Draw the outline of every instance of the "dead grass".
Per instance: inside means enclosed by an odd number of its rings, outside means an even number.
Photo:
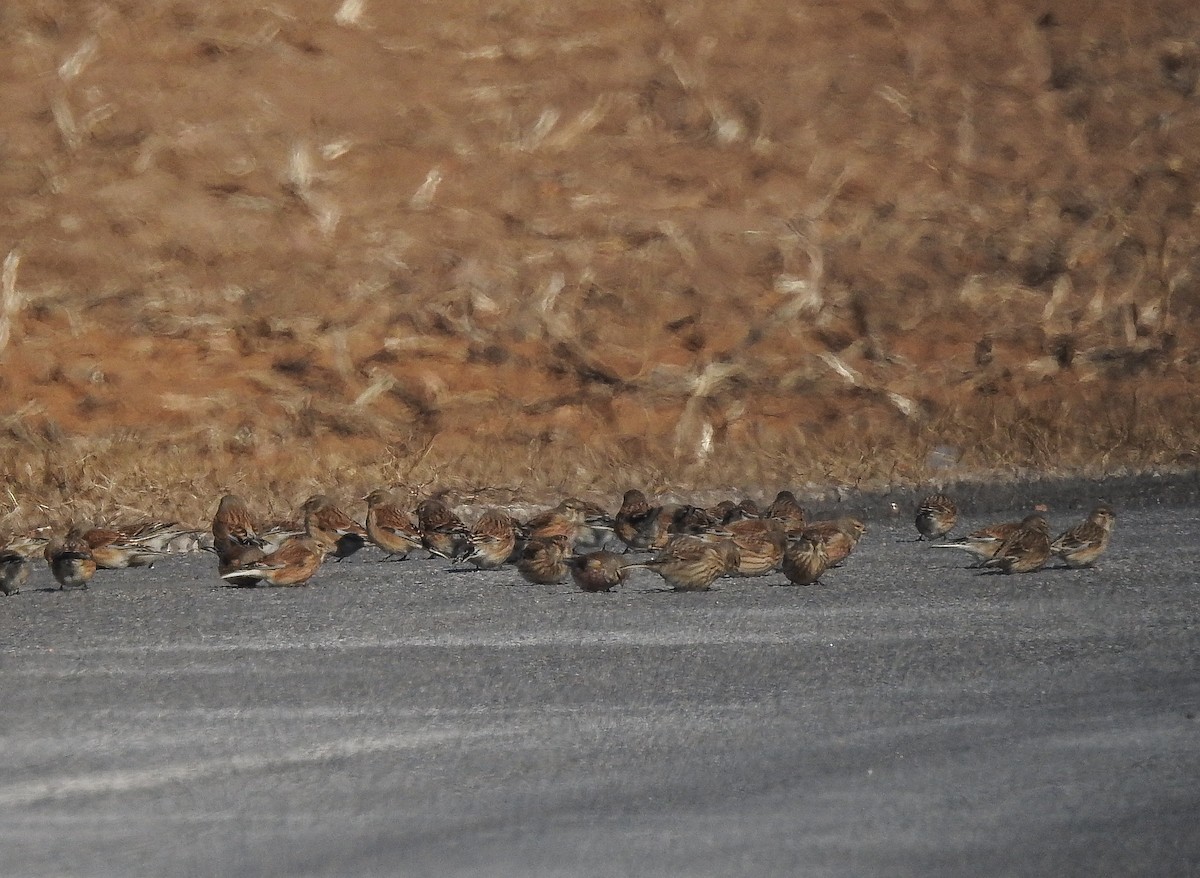
[[[0,455],[10,500],[0,528],[75,515],[106,518],[137,512],[204,522],[220,489],[234,483],[282,516],[316,487],[357,497],[378,483],[526,496],[592,492],[609,502],[623,489],[912,484],[962,475],[1196,466],[1200,426],[1194,417],[1200,325],[1200,91],[1200,12],[1185,2],[1047,10],[1038,4],[793,4],[748,0],[702,10],[683,3],[457,3],[423,11],[349,0],[339,4],[211,2],[142,8],[20,0],[0,9],[0,181],[9,251],[0,286]]]

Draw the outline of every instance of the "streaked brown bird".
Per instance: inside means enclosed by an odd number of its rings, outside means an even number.
[[[1100,503],[1091,512],[1084,522],[1071,528],[1059,536],[1051,545],[1052,554],[1059,556],[1069,568],[1080,568],[1092,566],[1107,549],[1110,537],[1115,521],[1115,513],[1107,503]]]
[[[814,522],[803,529],[801,536],[821,544],[824,550],[827,562],[830,567],[840,564],[855,548],[866,530],[865,524],[859,519],[847,516],[832,520]]]
[[[642,491],[630,488],[623,496],[622,504],[614,519],[614,533],[631,550],[644,551],[659,537],[658,528],[666,528],[666,522],[660,521],[661,507],[650,505]]]
[[[951,497],[941,493],[935,493],[924,498],[916,510],[915,524],[920,540],[942,538],[953,529],[957,521],[958,509]]]
[[[335,543],[326,541],[323,537],[301,536],[288,539],[275,551],[256,561],[221,575],[222,579],[241,585],[252,584],[260,580],[276,586],[300,586],[306,584],[321,566],[328,551],[334,547]]]
[[[366,531],[369,540],[386,554],[385,560],[405,560],[409,552],[422,547],[421,534],[407,512],[403,508],[396,493],[381,488],[373,491],[364,498],[367,503]]]
[[[16,549],[6,548],[0,551],[0,591],[6,596],[19,593],[20,587],[28,578],[31,565],[28,558]]]
[[[416,507],[416,513],[423,546],[430,552],[453,562],[464,559],[472,550],[469,530],[458,516],[453,513],[444,501],[437,497],[423,499]]]
[[[734,521],[723,527],[739,550],[739,563],[735,572],[741,576],[765,576],[777,569],[781,562],[787,545],[787,537],[783,523],[773,519],[749,518]]]
[[[602,507],[575,497],[568,497],[553,508],[534,515],[524,523],[524,530],[529,538],[539,538],[560,534],[566,535],[572,547],[589,547],[601,545],[614,528],[614,520]]]
[[[1044,566],[1050,557],[1050,540],[1047,520],[1041,514],[1033,514],[1023,519],[1019,528],[1008,537],[998,548],[992,558],[984,562],[985,567],[998,568],[1007,574],[1033,572]]]
[[[88,588],[88,584],[98,568],[92,556],[90,548],[83,536],[84,531],[78,527],[72,527],[65,536],[52,538],[45,547],[44,556],[53,575],[60,585],[60,590],[70,587]]]
[[[788,537],[798,536],[806,526],[806,513],[791,491],[781,489],[763,513],[762,518],[778,520],[784,525]]]
[[[517,570],[524,579],[533,584],[546,585],[560,584],[566,580],[568,573],[567,559],[570,553],[567,537],[560,535],[537,539],[530,539],[524,544],[517,562]]]
[[[87,543],[91,551],[92,557],[99,569],[122,569],[132,567],[153,567],[154,563],[164,558],[166,553],[150,549],[137,541],[128,538],[119,530],[97,527],[93,527],[83,533],[83,538]]]
[[[943,548],[960,549],[977,558],[977,566],[993,558],[1000,547],[1009,537],[1021,528],[1023,521],[1009,521],[976,529],[965,536],[945,544],[936,544],[931,548]]]
[[[304,527],[307,535],[332,548],[327,553],[340,561],[353,554],[363,547],[367,540],[367,531],[351,518],[326,495],[318,494],[308,498],[301,507],[304,519]]]
[[[264,559],[267,554],[263,549],[256,545],[248,545],[233,541],[225,541],[220,548],[214,547],[213,551],[218,555],[218,574],[223,577],[227,574],[236,571],[242,571]],[[236,584],[246,586],[255,585],[262,579],[261,575],[248,575],[238,580]]]
[[[627,568],[626,563],[621,555],[605,550],[576,555],[568,559],[567,563],[574,582],[585,592],[607,592],[627,579]]]
[[[805,586],[820,583],[820,579],[830,566],[824,545],[818,540],[813,540],[803,536],[789,542],[781,564],[783,573],[790,583]]]
[[[215,546],[231,541],[246,545],[263,545],[258,535],[256,523],[245,502],[238,495],[226,494],[220,500],[212,522],[212,530]]]
[[[509,515],[500,509],[486,509],[470,530],[472,549],[465,560],[479,569],[497,569],[509,561],[517,545],[517,522]]]
[[[730,540],[708,541],[691,535],[681,535],[672,538],[655,557],[647,561],[627,565],[626,569],[645,568],[655,572],[676,591],[708,591],[716,578],[737,569],[739,562],[738,547]]]

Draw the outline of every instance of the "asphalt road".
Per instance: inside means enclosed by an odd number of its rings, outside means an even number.
[[[153,570],[101,572],[88,592],[59,593],[41,564],[22,594],[0,602],[0,876],[284,875],[357,876],[1180,876],[1200,873],[1200,508],[1183,507],[1122,514],[1102,569],[1003,577],[965,569],[966,557],[913,542],[909,518],[874,523],[858,552],[819,587],[776,587],[783,579],[722,581],[712,594],[671,594],[645,570],[616,594],[524,586],[512,571],[455,573],[432,561],[379,563],[370,551],[324,568],[307,589],[218,588],[212,556],[173,557]]]

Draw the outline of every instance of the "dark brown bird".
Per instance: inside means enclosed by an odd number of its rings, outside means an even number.
[[[318,494],[308,498],[301,507],[304,519],[304,526],[307,536],[333,548],[327,553],[341,561],[353,554],[364,546],[368,536],[366,530],[350,517],[327,496]]]
[[[528,540],[522,549],[517,564],[518,571],[524,579],[534,584],[550,585],[564,582],[568,574],[567,559],[570,553],[567,537],[560,535],[545,538]]]
[[[1041,514],[1033,514],[1025,518],[1018,529],[1001,544],[992,558],[984,562],[983,566],[998,568],[1007,574],[1033,572],[1043,567],[1050,558],[1051,546],[1047,521]]]
[[[453,562],[462,560],[473,550],[469,530],[457,515],[452,512],[445,502],[436,497],[430,497],[417,504],[416,511],[423,546],[430,552]]]
[[[365,529],[369,540],[386,554],[385,560],[404,560],[412,550],[422,547],[421,535],[408,513],[404,511],[396,495],[384,489],[376,489],[364,498],[368,506]]]
[[[471,528],[470,537],[472,548],[465,561],[481,569],[497,569],[509,561],[517,545],[517,523],[509,514],[497,509],[487,509]]]
[[[787,537],[783,523],[773,519],[749,518],[728,523],[725,528],[739,551],[739,562],[736,573],[741,576],[759,576],[768,574],[777,569],[781,562],[787,545]]]
[[[784,526],[788,537],[798,536],[806,526],[806,512],[800,505],[791,491],[781,489],[761,517],[780,521]]]
[[[238,495],[226,494],[220,501],[212,522],[212,531],[215,545],[220,545],[231,541],[245,545],[263,545],[262,540],[258,537],[256,524],[246,504]]]
[[[78,527],[72,527],[65,537],[54,537],[45,547],[44,556],[53,575],[60,585],[60,590],[69,587],[79,587],[86,590],[89,582],[97,570],[97,565],[92,556],[90,547],[83,537],[83,530]]]
[[[139,542],[128,538],[119,530],[95,527],[84,532],[83,537],[91,550],[92,557],[99,569],[122,569],[132,567],[153,567],[155,562],[164,558],[166,553],[150,549]]]
[[[627,579],[627,566],[621,555],[611,552],[602,550],[584,554],[576,555],[568,559],[568,566],[573,580],[584,592],[607,592]]]
[[[252,565],[261,561],[268,555],[263,549],[255,545],[249,545],[230,540],[222,543],[220,548],[214,546],[213,551],[218,555],[218,573],[223,577],[229,573],[245,570]],[[262,579],[261,575],[248,574],[238,580],[236,584],[246,586],[255,585]]]
[[[839,565],[854,549],[866,530],[866,526],[861,520],[851,517],[843,517],[833,520],[814,522],[803,529],[801,536],[821,544],[825,553],[829,567]]]
[[[602,507],[579,498],[569,497],[560,502],[557,506],[533,516],[525,522],[524,529],[527,537],[538,538],[560,534],[566,535],[573,549],[577,547],[591,547],[601,545],[614,528],[614,520]]]
[[[660,531],[665,531],[669,520],[665,521],[661,519],[662,507],[650,505],[642,491],[634,489],[625,492],[621,506],[614,519],[614,533],[630,550],[645,551],[660,538]]]
[[[716,578],[737,569],[739,562],[738,547],[730,540],[708,541],[691,535],[681,535],[672,538],[662,550],[651,560],[628,565],[626,569],[646,568],[656,573],[676,591],[698,591],[709,590]]]
[[[916,510],[915,525],[921,540],[942,538],[953,529],[957,521],[958,510],[954,501],[946,494],[936,493],[924,498]]]
[[[819,541],[802,536],[789,542],[782,561],[782,570],[789,583],[806,586],[820,583],[820,579],[830,565],[824,545]]]
[[[1115,514],[1110,505],[1101,502],[1091,512],[1085,521],[1061,534],[1051,545],[1051,552],[1062,558],[1068,568],[1079,568],[1092,566],[1107,549],[1112,529],[1115,523]]]
[[[306,584],[319,569],[328,551],[334,547],[335,543],[326,541],[324,537],[299,536],[288,539],[275,551],[256,561],[222,575],[222,579],[239,584],[251,584],[260,580],[276,586],[298,586]]]
[[[6,596],[19,593],[20,587],[28,578],[31,565],[27,557],[16,549],[6,548],[0,551],[0,591]]]

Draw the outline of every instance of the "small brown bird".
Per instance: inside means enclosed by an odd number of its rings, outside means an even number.
[[[614,527],[614,521],[604,509],[593,503],[572,496],[563,500],[555,507],[533,516],[524,523],[525,532],[529,538],[540,538],[562,533],[567,536],[573,549],[580,546],[597,546],[603,543]]]
[[[405,560],[409,552],[422,547],[421,535],[408,513],[404,511],[396,495],[384,489],[376,489],[365,497],[368,507],[366,522],[366,533],[371,542],[387,554],[383,560]]]
[[[241,585],[250,584],[261,580],[276,586],[298,586],[306,584],[320,567],[328,551],[334,547],[335,543],[325,541],[324,537],[299,536],[287,540],[275,551],[256,561],[223,574],[221,578]]]
[[[26,556],[20,552],[10,548],[0,549],[0,591],[6,596],[19,593],[20,587],[28,578],[31,564]]]
[[[327,496],[319,494],[308,498],[301,507],[304,519],[304,528],[308,536],[332,547],[328,553],[340,561],[353,554],[363,547],[367,540],[367,531],[352,519]]]
[[[560,535],[538,539],[531,539],[526,542],[517,561],[517,569],[521,576],[530,583],[544,585],[551,585],[564,582],[568,574],[567,559],[570,553],[567,537]]]
[[[867,528],[861,520],[851,517],[842,517],[834,520],[814,522],[803,529],[801,536],[821,544],[829,567],[837,566],[854,550]]]
[[[90,547],[83,537],[83,530],[78,527],[72,527],[65,537],[56,537],[50,540],[44,549],[44,556],[53,575],[60,585],[60,590],[69,587],[79,587],[86,590],[89,582],[97,570],[97,565],[92,556]]]
[[[788,537],[798,536],[806,526],[806,512],[800,505],[792,492],[787,490],[780,490],[761,517],[780,521],[784,526]]]
[[[107,528],[95,527],[84,532],[83,537],[91,550],[92,557],[99,569],[122,569],[132,567],[153,567],[155,562],[165,557],[165,553],[147,548],[138,541],[127,538],[121,531]]]
[[[1023,522],[1011,521],[982,527],[971,532],[966,536],[945,544],[936,544],[931,548],[948,548],[964,550],[977,559],[977,566],[993,558],[1000,547],[1009,537],[1021,528]]]
[[[651,506],[641,490],[631,489],[624,494],[621,506],[614,519],[614,533],[630,549],[637,551],[645,551],[659,536],[658,531],[659,527],[665,528],[665,522],[660,522],[661,507]]]
[[[830,565],[824,544],[820,541],[807,538],[803,536],[789,542],[782,561],[782,571],[789,582],[798,585],[820,584],[820,577],[826,572]]]
[[[255,522],[246,504],[238,495],[226,494],[220,500],[212,522],[212,531],[215,545],[220,545],[231,541],[246,545],[262,545],[262,541],[258,536]]]
[[[1033,514],[1024,518],[1018,529],[1014,532],[998,547],[994,556],[985,562],[983,566],[998,568],[1007,574],[1033,572],[1044,566],[1050,557],[1050,540],[1047,520],[1041,514]]]
[[[1062,558],[1068,568],[1080,568],[1092,566],[1107,549],[1112,529],[1115,523],[1115,514],[1110,505],[1101,502],[1091,512],[1085,521],[1061,534],[1051,545],[1051,552]]]
[[[919,533],[919,540],[941,538],[951,531],[956,524],[958,511],[955,502],[946,494],[936,493],[924,498],[916,511],[915,526]]]
[[[214,546],[213,551],[218,555],[218,573],[223,577],[227,574],[237,571],[241,571],[263,560],[267,554],[263,549],[255,545],[249,545],[233,541],[226,541],[218,548]],[[238,580],[235,584],[243,586],[255,585],[262,579],[261,575],[248,574]]]
[[[787,537],[783,523],[774,519],[746,518],[727,524],[724,529],[739,549],[739,562],[736,573],[741,576],[757,576],[766,575],[777,569],[781,562],[787,545]]]
[[[656,573],[676,591],[708,591],[716,578],[737,569],[740,560],[738,548],[731,540],[725,539],[713,542],[688,535],[681,535],[672,538],[656,556],[648,561],[627,565],[626,569],[646,568]]]
[[[424,547],[430,552],[453,562],[463,559],[473,550],[469,530],[458,516],[453,513],[444,501],[437,497],[430,497],[420,502],[416,508],[419,529]]]
[[[497,569],[509,561],[517,545],[517,522],[508,514],[498,509],[487,509],[471,528],[470,535],[472,550],[464,560],[480,569]]]
[[[607,592],[627,579],[627,566],[621,555],[608,551],[603,550],[570,557],[567,562],[573,580],[585,592]]]

